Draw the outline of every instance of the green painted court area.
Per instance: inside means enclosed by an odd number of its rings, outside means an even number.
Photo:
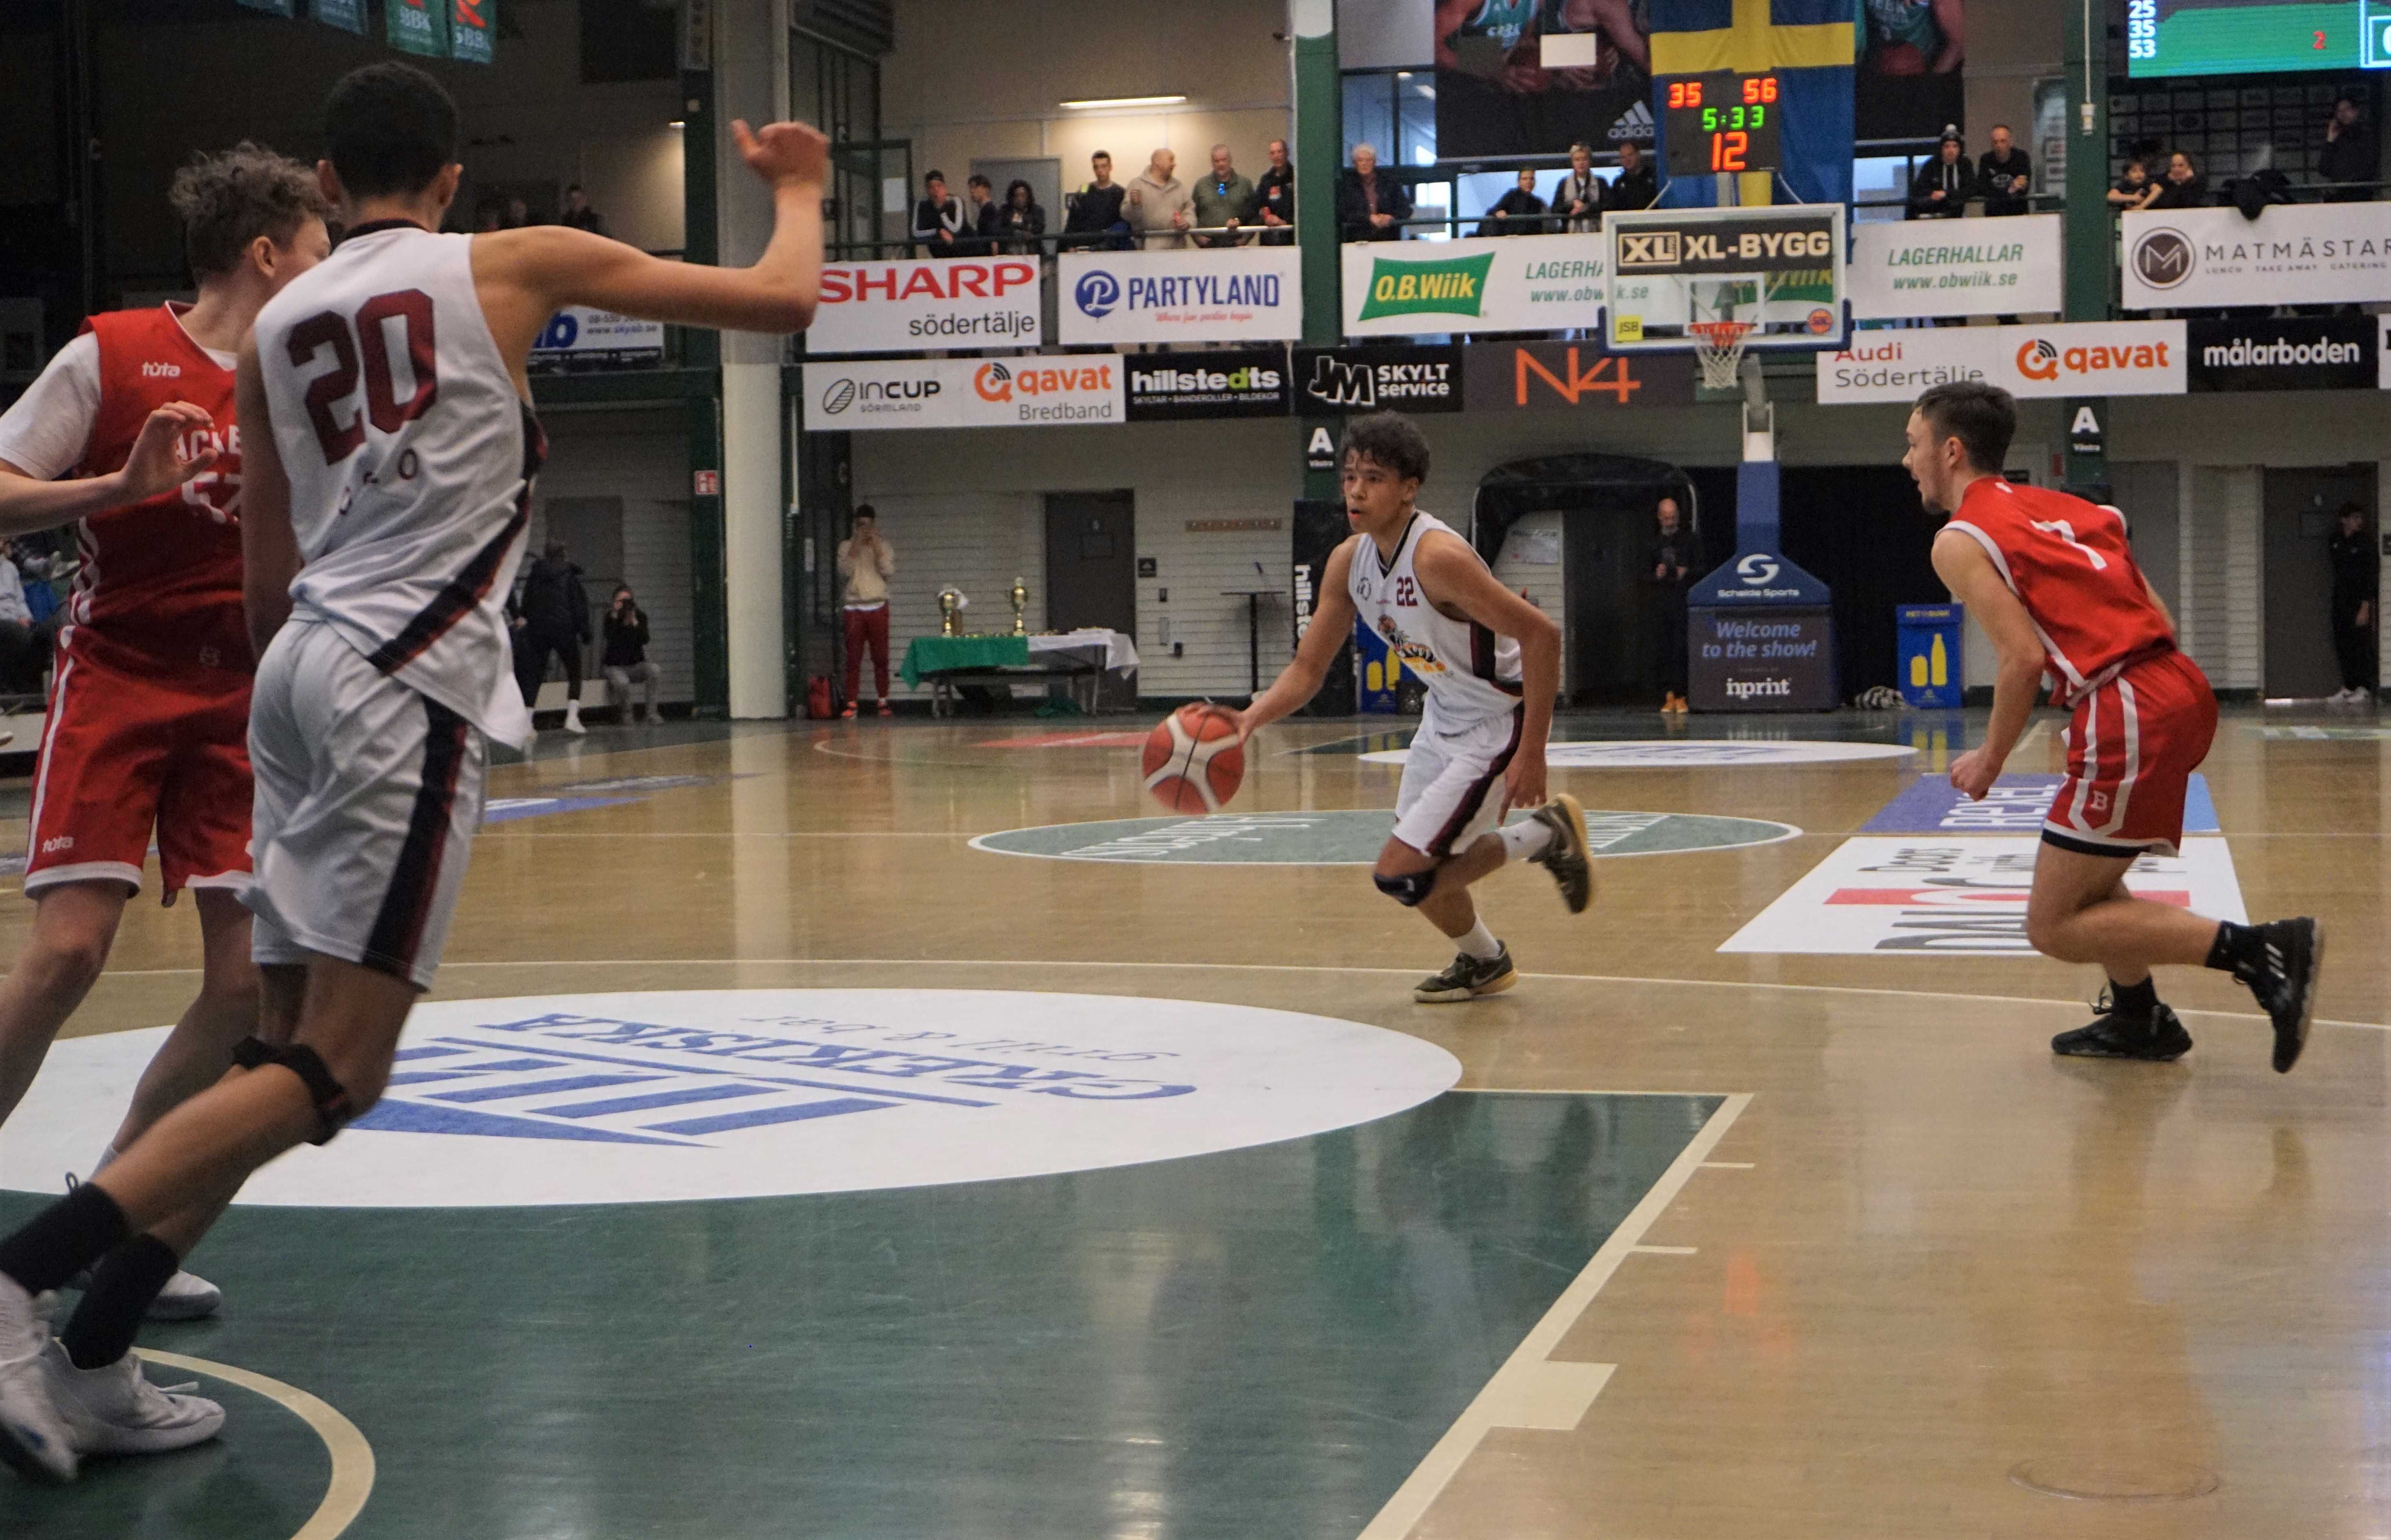
[[[1117,820],[1026,828],[978,836],[973,848],[995,853],[1052,859],[1136,863],[1364,865],[1374,863],[1395,825],[1391,811],[1345,809],[1278,813]],[[1793,826],[1775,822],[1718,816],[1588,809],[1585,813],[1589,848],[1596,856],[1651,855],[1724,849],[1775,842],[1800,834]]]
[[[659,1535],[727,1540],[955,1540],[1130,1534],[1188,1540],[1286,1540],[1359,1533],[1721,1104],[1711,1096],[1455,1093],[1355,1130],[1212,1156],[1057,1177],[783,1199],[494,1210],[235,1209],[194,1259],[228,1296],[217,1321],[148,1330],[144,1345],[246,1368],[322,1397],[364,1432],[379,1471],[354,1540]],[[14,1486],[0,1534],[32,1539],[294,1535],[324,1494],[331,1462],[308,1427],[261,1397],[212,1383],[232,1417],[217,1443],[142,1461],[94,1462],[69,1490]],[[13,1226],[40,1200],[8,1194],[0,1219]]]

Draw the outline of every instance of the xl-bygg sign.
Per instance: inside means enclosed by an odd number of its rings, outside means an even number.
[[[2126,309],[2217,305],[2276,305],[2288,301],[2354,304],[2391,300],[2391,212],[2377,202],[2270,205],[2253,222],[2232,207],[2126,213],[2123,217],[2122,303]]]
[[[815,319],[807,333],[808,351],[820,354],[917,351],[928,349],[1043,344],[1039,262],[1028,256],[834,264],[825,266]]]
[[[1958,381],[1987,381],[2022,398],[2182,394],[2187,388],[2186,322],[2176,320],[1875,330],[1855,333],[1849,347],[1816,355],[1816,393],[1820,404],[1910,402],[1932,385]]]
[[[808,364],[803,371],[808,431],[840,431],[1104,423],[1123,421],[1121,360],[1116,354],[1058,357],[871,360]]]
[[[1292,247],[1246,247],[1183,252],[1065,252],[1058,262],[1060,336],[1065,344],[1293,340],[1301,334],[1300,251]]]

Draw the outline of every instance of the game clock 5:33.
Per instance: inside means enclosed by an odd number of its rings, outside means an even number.
[[[1661,109],[1667,175],[1671,177],[1776,171],[1780,163],[1779,83],[1776,73],[1741,74],[1731,71],[1661,77],[1654,81],[1656,100]]]

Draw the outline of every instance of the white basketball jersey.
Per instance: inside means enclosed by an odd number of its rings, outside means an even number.
[[[1362,622],[1385,641],[1404,669],[1423,679],[1430,705],[1441,721],[1456,724],[1509,713],[1521,703],[1521,663],[1518,641],[1468,620],[1451,618],[1436,609],[1422,592],[1413,564],[1419,543],[1430,530],[1456,534],[1439,519],[1415,511],[1390,563],[1383,560],[1376,542],[1365,537],[1357,540],[1350,569],[1349,590]]]
[[[278,450],[291,486],[291,515],[304,564],[291,589],[295,616],[327,623],[384,674],[459,714],[493,739],[518,746],[529,740],[532,723],[512,677],[505,605],[525,542],[531,483],[545,454],[544,434],[517,390],[483,315],[471,270],[471,236],[434,234],[395,220],[358,226],[325,262],[295,279],[260,313],[254,333]]]

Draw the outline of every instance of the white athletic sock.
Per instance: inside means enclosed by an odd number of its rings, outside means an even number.
[[[1497,833],[1505,847],[1507,860],[1519,860],[1538,855],[1548,849],[1557,834],[1549,825],[1536,820],[1524,820],[1503,827]]]
[[[1481,917],[1469,933],[1458,938],[1456,943],[1459,951],[1476,960],[1490,961],[1501,955],[1502,944],[1493,934]]]

